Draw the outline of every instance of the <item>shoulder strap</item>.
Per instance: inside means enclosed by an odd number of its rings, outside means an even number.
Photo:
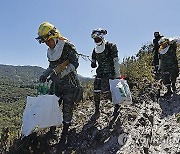
[[[112,51],[109,41],[108,43],[107,41],[106,46],[108,50],[108,56],[112,56]]]

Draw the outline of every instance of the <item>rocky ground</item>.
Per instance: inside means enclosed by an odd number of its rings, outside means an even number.
[[[167,98],[163,98],[162,96],[166,89],[160,91],[162,97],[158,98],[158,88],[150,83],[146,83],[144,89],[137,95],[133,97],[133,105],[128,105],[122,104],[119,113],[114,116],[112,115],[113,111],[113,106],[111,102],[103,101],[101,103],[101,113],[100,118],[95,122],[89,120],[94,111],[94,106],[91,100],[85,101],[76,106],[76,111],[74,114],[72,125],[69,132],[67,143],[65,146],[61,147],[58,143],[62,128],[58,127],[58,135],[57,139],[47,138],[46,131],[32,134],[28,139],[23,141],[17,140],[11,148],[9,153],[33,153],[37,154],[62,153],[67,154],[71,153],[84,154],[138,154],[180,154],[180,123],[177,122],[177,114],[180,113],[180,77],[177,83],[177,92],[172,95],[174,96]]]
[[[165,90],[161,90],[161,96],[159,100],[158,101],[154,101],[149,99],[144,99],[143,103],[138,103],[134,106],[139,106],[139,110],[138,115],[134,121],[133,123],[129,123],[124,125],[127,134],[125,134],[126,142],[122,142],[122,135],[119,136],[120,143],[122,143],[122,147],[116,152],[119,154],[126,154],[133,153],[131,154],[137,153],[137,154],[141,153],[150,154],[180,154],[180,123],[177,122],[177,114],[180,113],[180,81],[178,78],[177,88],[178,86],[177,93],[173,94],[173,96],[168,98],[164,98],[162,97]],[[144,96],[147,97],[149,96]]]

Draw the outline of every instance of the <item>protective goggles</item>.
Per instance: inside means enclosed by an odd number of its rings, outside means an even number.
[[[101,37],[99,38],[103,37],[103,33],[98,31],[94,31],[91,35],[92,38],[94,39],[98,37]]]
[[[161,39],[158,41],[159,45],[165,44],[170,42],[169,41],[169,40],[165,38],[164,38],[162,39]]]
[[[40,44],[43,43],[48,40],[51,35],[55,35],[56,31],[55,33],[56,28],[54,27],[50,32],[49,30],[48,34],[40,36],[36,38],[35,38]]]
[[[47,35],[40,36],[36,38],[35,38],[40,44],[43,43],[48,40],[48,39],[51,34],[49,35],[50,34],[45,34]]]

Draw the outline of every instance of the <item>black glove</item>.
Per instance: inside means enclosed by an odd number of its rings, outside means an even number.
[[[92,62],[91,65],[92,69],[93,68],[97,67],[96,63]]]
[[[41,75],[39,79],[39,81],[43,83],[46,82],[47,78],[46,76],[42,75]]]
[[[55,73],[54,71],[53,74],[52,72],[47,80],[49,83],[49,79],[50,80],[54,81],[56,79],[57,75]]]

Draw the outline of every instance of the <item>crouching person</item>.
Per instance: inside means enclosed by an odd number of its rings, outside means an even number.
[[[56,27],[51,24],[47,22],[45,22],[40,25],[38,32],[38,37],[36,38],[39,42],[40,43],[44,43],[48,46],[47,53],[47,57],[49,62],[49,66],[46,70],[40,77],[40,82],[45,82],[49,76],[52,81],[49,94],[54,94],[60,98],[59,102],[63,106],[62,110],[63,114],[63,128],[61,136],[60,143],[61,143],[65,144],[68,132],[69,127],[71,124],[71,120],[72,120],[75,97],[74,95],[79,82],[77,76],[76,70],[79,64],[76,50],[73,44],[72,44],[65,38],[61,35],[59,31]],[[56,135],[55,127],[51,127],[49,132],[53,135]]]

